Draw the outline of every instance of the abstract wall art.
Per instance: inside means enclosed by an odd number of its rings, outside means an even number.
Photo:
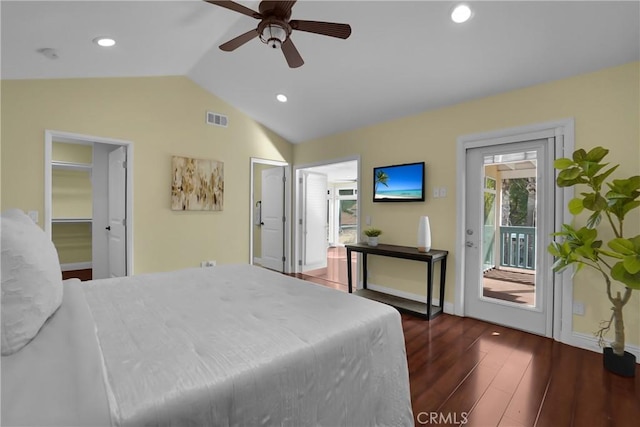
[[[171,210],[206,211],[223,211],[224,175],[224,165],[221,161],[190,158],[186,157],[172,156],[172,175]]]

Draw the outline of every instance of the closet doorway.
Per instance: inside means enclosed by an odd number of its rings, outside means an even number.
[[[76,277],[85,280],[126,276],[132,273],[132,165],[132,143],[127,141],[53,131],[45,131],[45,200],[44,225],[58,251],[64,278]]]

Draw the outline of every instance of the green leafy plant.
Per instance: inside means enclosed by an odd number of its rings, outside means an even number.
[[[589,189],[571,200],[568,205],[571,215],[577,215],[586,210],[591,212],[585,227],[577,228],[564,223],[560,232],[553,234],[563,238],[549,245],[548,250],[556,259],[552,269],[556,272],[562,271],[570,266],[574,266],[574,275],[586,266],[595,270],[601,274],[606,284],[606,294],[612,305],[612,314],[610,320],[601,322],[599,330],[595,332],[601,346],[604,345],[604,337],[613,324],[615,337],[610,345],[614,353],[620,356],[624,354],[625,342],[623,312],[623,308],[631,298],[632,290],[640,290],[640,235],[625,238],[624,223],[626,215],[640,207],[640,176],[632,176],[626,179],[606,180],[620,165],[610,166],[602,161],[609,151],[599,146],[587,152],[582,149],[574,151],[572,159],[564,158],[555,160],[554,167],[560,171],[555,183],[560,187],[585,186]],[[604,218],[609,225],[615,236],[604,243],[599,237],[598,226]],[[612,291],[612,280],[622,285],[624,291]]]
[[[382,230],[375,228],[370,228],[366,229],[362,232],[368,237],[376,237],[382,234]]]

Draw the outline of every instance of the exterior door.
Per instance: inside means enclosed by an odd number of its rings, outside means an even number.
[[[303,171],[302,174],[303,196],[302,217],[303,221],[302,246],[303,250],[302,259],[302,270],[303,272],[327,267],[328,227],[328,204],[327,200],[328,182],[327,175],[315,172]]]
[[[465,235],[465,283],[464,307],[465,315],[550,337],[552,330],[553,288],[550,272],[550,257],[546,251],[554,225],[554,180],[553,161],[555,149],[554,137],[537,140],[467,149],[466,154],[467,169],[465,195],[466,214]]]
[[[109,216],[108,221],[108,267],[109,277],[121,277],[127,275],[127,269],[126,264],[127,254],[126,229],[127,225],[126,210],[126,198],[125,194],[126,184],[126,154],[125,147],[119,147],[109,153],[108,190],[108,212]]]
[[[285,167],[274,167],[262,171],[261,218],[261,265],[267,268],[281,272],[284,272],[285,259],[284,256],[284,232],[285,218],[284,214],[285,198],[285,184],[284,180],[285,174]]]

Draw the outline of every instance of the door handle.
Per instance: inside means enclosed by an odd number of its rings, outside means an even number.
[[[466,244],[467,247],[472,247],[474,246],[473,242],[469,241],[467,241]]]
[[[108,226],[104,228],[109,231],[112,229],[110,228],[112,227]]]

